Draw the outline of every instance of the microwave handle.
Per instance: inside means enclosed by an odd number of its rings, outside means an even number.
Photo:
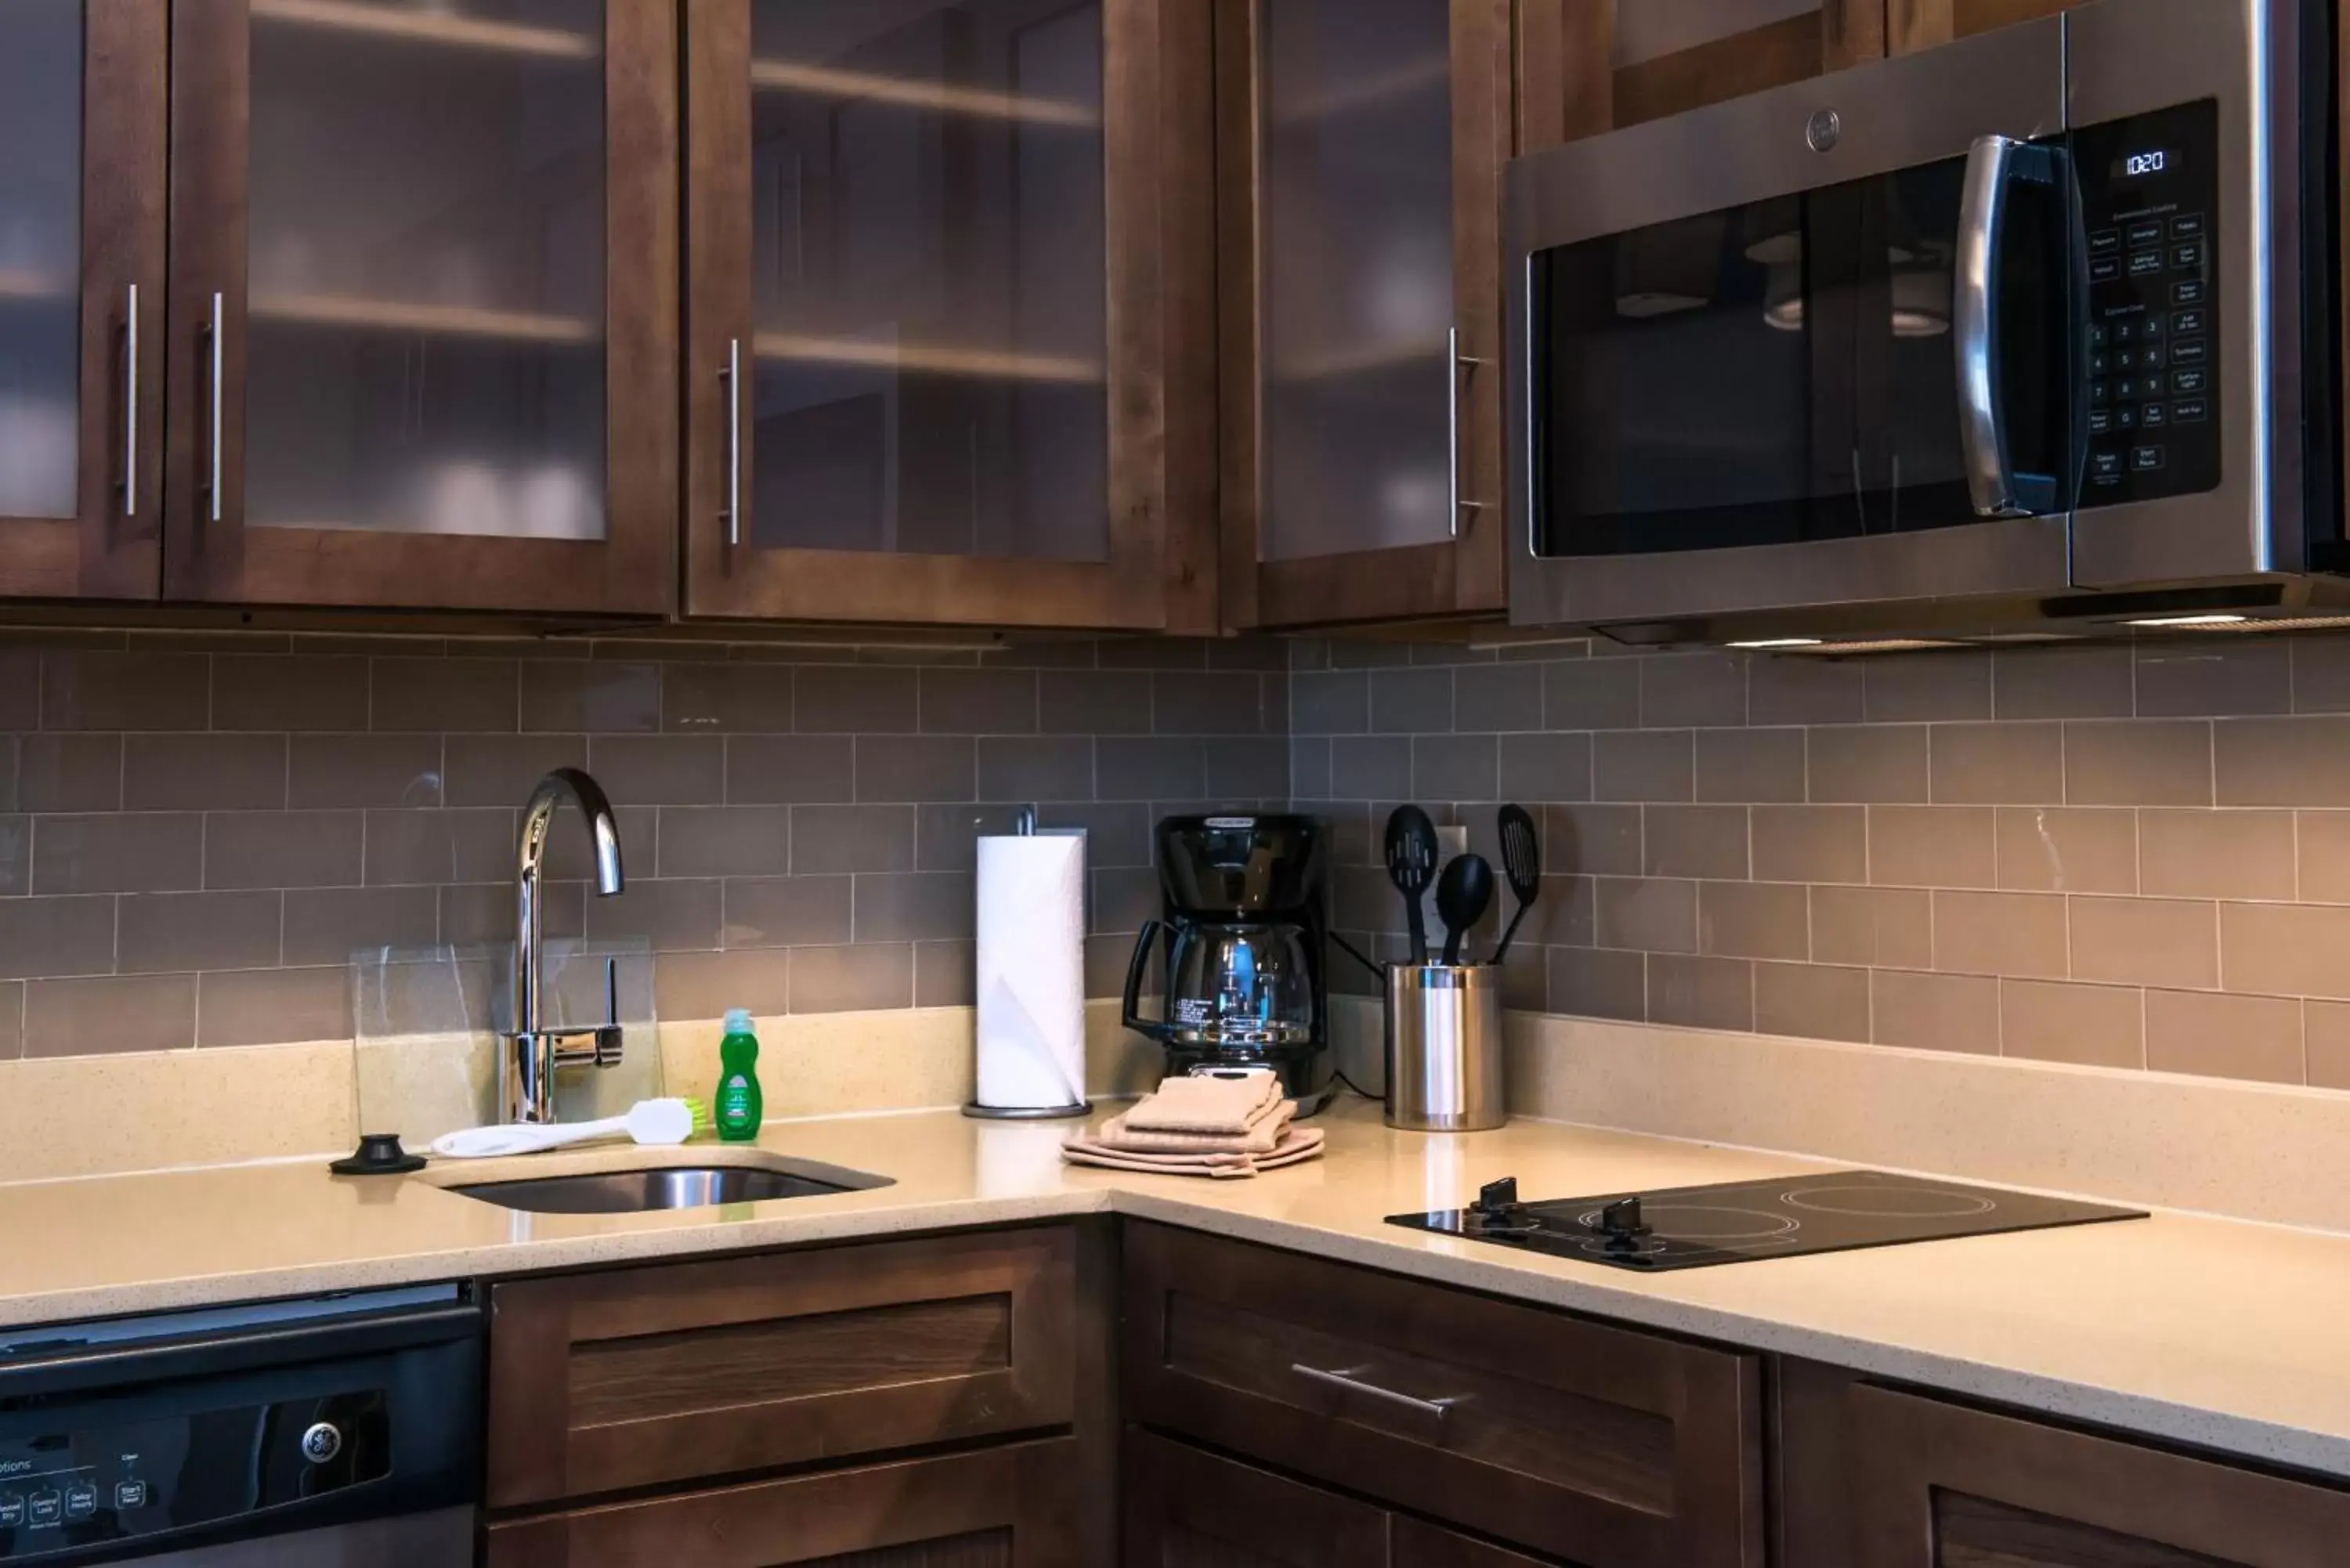
[[[2007,452],[1996,352],[1998,324],[1997,266],[2003,235],[2007,192],[2015,172],[2018,155],[2031,151],[2026,143],[1992,134],[1976,139],[1970,149],[1965,173],[1956,261],[1953,332],[1957,370],[1962,460],[1973,510],[1985,517],[2029,515],[2029,509],[2021,504]]]

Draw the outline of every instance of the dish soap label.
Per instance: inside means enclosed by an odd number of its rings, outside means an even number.
[[[721,1140],[731,1142],[747,1142],[756,1138],[763,1121],[763,1096],[756,1074],[758,1045],[748,1011],[738,1009],[727,1012],[721,1046],[721,1072],[715,1097],[715,1120]]]

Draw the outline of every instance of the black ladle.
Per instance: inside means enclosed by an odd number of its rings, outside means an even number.
[[[1448,967],[1460,964],[1462,943],[1469,929],[1483,918],[1492,899],[1495,880],[1490,864],[1476,854],[1463,854],[1448,863],[1439,882],[1436,896],[1438,910],[1447,928],[1442,962]]]
[[[1425,811],[1414,805],[1398,805],[1387,823],[1384,846],[1385,861],[1391,882],[1404,898],[1411,949],[1411,961],[1417,965],[1428,962],[1428,949],[1421,899],[1434,878],[1440,846],[1435,825]]]
[[[1522,923],[1540,892],[1542,871],[1538,834],[1532,815],[1517,804],[1504,805],[1498,815],[1503,870],[1518,906],[1491,961],[1497,965],[1503,961]]]

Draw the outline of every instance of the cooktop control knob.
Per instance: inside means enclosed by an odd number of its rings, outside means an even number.
[[[1504,1177],[1482,1187],[1474,1208],[1477,1212],[1487,1214],[1507,1213],[1517,1210],[1520,1204],[1517,1182],[1513,1177]]]
[[[1641,1199],[1636,1195],[1606,1205],[1600,1213],[1599,1227],[1610,1246],[1630,1247],[1638,1238],[1650,1234],[1650,1228],[1643,1222]]]

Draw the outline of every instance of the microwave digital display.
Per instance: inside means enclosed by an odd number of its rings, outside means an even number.
[[[2116,179],[2138,179],[2162,174],[2171,170],[2176,161],[2176,153],[2165,148],[2126,154],[2114,163],[2110,177]]]

